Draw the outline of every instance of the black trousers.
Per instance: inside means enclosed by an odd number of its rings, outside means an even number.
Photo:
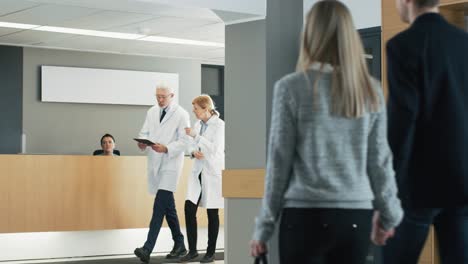
[[[295,208],[284,208],[280,226],[280,263],[285,264],[292,263],[315,264],[362,264],[366,262],[366,258],[370,245],[370,236],[372,225],[372,210],[350,209],[329,209],[313,208],[309,209]]]
[[[404,208],[405,215],[402,222],[396,229],[395,236],[389,240],[387,244],[383,249],[384,263],[389,264],[395,263],[402,264],[406,264],[417,263],[427,238],[431,224],[434,225],[439,244],[438,246],[441,263],[447,264],[458,263],[468,263],[468,206],[457,207],[456,206],[449,208]]]
[[[185,205],[185,215],[187,235],[188,242],[190,251],[197,251],[197,222],[196,215],[199,203],[201,198],[201,193],[197,203],[195,204],[188,200],[186,200]],[[208,221],[208,241],[207,254],[213,254],[215,253],[218,234],[219,232],[219,209],[207,209]],[[200,185],[201,183],[201,173],[199,177]]]
[[[165,190],[158,190],[154,201],[153,210],[153,214],[151,220],[147,237],[147,241],[145,242],[144,247],[150,252],[152,252],[155,246],[157,238],[161,228],[164,217],[165,217],[169,227],[171,231],[172,237],[176,246],[184,246],[184,237],[181,232],[176,209],[175,205],[174,196],[172,192]]]

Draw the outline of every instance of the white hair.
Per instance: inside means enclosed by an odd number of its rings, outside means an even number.
[[[166,90],[170,93],[174,93],[174,89],[168,85],[163,83],[162,84],[158,84],[156,87],[156,89]]]

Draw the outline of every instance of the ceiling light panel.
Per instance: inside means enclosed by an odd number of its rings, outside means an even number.
[[[144,36],[145,35],[114,32],[102,31],[92,30],[80,29],[60,27],[43,26],[35,28],[32,30],[42,31],[73,34],[82,35],[100,37],[114,38],[121,39],[136,39],[146,37]]]
[[[31,29],[37,27],[39,27],[39,25],[28,24],[16,23],[4,22],[0,22],[0,27],[9,28],[26,29]]]

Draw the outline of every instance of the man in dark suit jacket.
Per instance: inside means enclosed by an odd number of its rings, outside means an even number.
[[[394,163],[399,190],[405,212],[405,216],[402,223],[397,229],[393,238],[384,249],[385,264],[417,263],[431,224],[435,225],[442,263],[468,263],[468,34],[447,22],[438,12],[439,0],[395,0],[402,20],[412,25],[387,42],[388,79],[389,85],[388,112],[388,132],[389,142],[394,155]]]

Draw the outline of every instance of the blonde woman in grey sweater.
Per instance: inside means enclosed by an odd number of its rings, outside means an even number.
[[[279,250],[281,263],[335,263],[364,264],[369,247],[372,226],[372,216],[375,211],[373,239],[376,244],[384,244],[386,239],[392,236],[394,229],[402,219],[402,209],[398,198],[392,165],[392,156],[387,141],[387,124],[384,99],[381,87],[368,73],[361,41],[354,27],[350,12],[340,1],[324,0],[315,4],[308,14],[303,33],[297,72],[286,76],[277,82],[274,89],[273,108],[267,161],[265,193],[260,214],[256,221],[254,236],[251,242],[251,255],[258,256],[267,252],[266,244],[271,237],[276,223],[281,215],[279,230]]]

